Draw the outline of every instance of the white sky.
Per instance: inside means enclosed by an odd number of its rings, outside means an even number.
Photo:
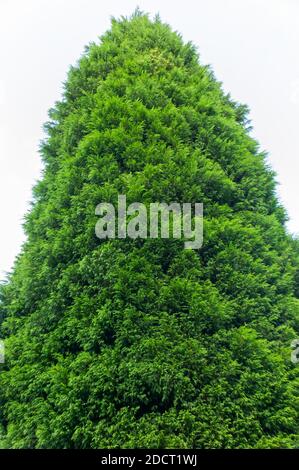
[[[138,4],[142,10],[153,14],[159,12],[162,19],[182,34],[186,41],[191,40],[198,46],[202,62],[211,64],[218,79],[222,81],[224,88],[235,99],[249,105],[254,129],[253,135],[260,141],[261,147],[269,152],[269,161],[278,175],[280,196],[290,215],[289,231],[299,233],[298,187],[299,163],[298,119],[299,111],[299,0],[74,0],[0,0],[0,193],[1,215],[0,248],[0,278],[9,270],[24,238],[21,226],[23,216],[28,208],[32,186],[39,176],[41,166],[38,151],[38,144],[43,136],[42,125],[47,119],[47,111],[60,97],[63,82],[70,64],[74,64],[82,53],[85,45],[94,40],[109,28],[110,16],[130,15]]]

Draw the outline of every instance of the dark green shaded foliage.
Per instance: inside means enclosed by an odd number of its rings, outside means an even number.
[[[290,342],[298,336],[299,284],[298,242],[287,235],[284,225],[286,217],[275,195],[275,179],[256,143],[249,135],[246,107],[237,104],[225,95],[209,68],[199,65],[196,50],[157,18],[153,22],[138,12],[131,19],[113,20],[112,29],[103,36],[100,45],[91,44],[77,66],[70,70],[63,100],[52,109],[46,126],[48,137],[41,149],[45,167],[43,178],[34,189],[34,203],[25,225],[28,239],[8,281],[1,289],[0,336],[6,338],[6,364],[0,367],[1,447],[19,448],[160,447],[200,448],[298,447],[298,368],[290,362]],[[126,194],[128,202],[203,202],[205,208],[204,245],[200,251],[185,250],[181,240],[117,240],[101,242],[95,237],[95,206],[102,201],[116,203],[118,194]]]

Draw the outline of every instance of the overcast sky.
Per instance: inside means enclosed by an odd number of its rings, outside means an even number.
[[[225,91],[230,92],[234,99],[249,105],[253,127],[253,135],[259,140],[262,149],[268,151],[270,163],[278,175],[280,197],[287,209],[290,217],[289,230],[293,233],[299,233],[298,187],[299,163],[299,118],[299,0],[130,0],[0,0],[0,191],[1,213],[0,250],[0,278],[9,270],[24,238],[21,226],[23,215],[27,211],[33,185],[40,173],[41,165],[38,153],[38,145],[43,136],[42,125],[47,119],[47,110],[60,98],[63,82],[70,64],[74,64],[82,53],[85,45],[96,40],[109,26],[111,16],[130,15],[138,4],[141,9],[152,14],[159,12],[162,19],[182,34],[186,41],[192,40],[197,46],[203,63],[212,65],[217,78],[222,81]]]

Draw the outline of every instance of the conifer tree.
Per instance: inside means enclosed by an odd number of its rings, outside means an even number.
[[[275,176],[258,144],[250,135],[247,107],[237,103],[224,93],[209,67],[201,65],[196,50],[157,18],[153,20],[138,11],[130,19],[112,20],[111,29],[103,35],[99,44],[91,44],[75,67],[70,70],[62,98],[50,112],[46,138],[41,147],[44,168],[43,177],[34,189],[33,203],[25,222],[27,240],[8,280],[1,288],[0,337],[5,339],[6,361],[0,368],[0,440],[2,448],[279,448],[298,447],[298,367],[291,362],[291,341],[299,336],[299,260],[298,242],[289,236],[285,227],[286,215],[277,198]],[[202,202],[204,206],[204,243],[200,250],[186,250],[182,240],[160,238],[100,240],[95,236],[95,207],[101,202],[117,203],[118,194],[125,194],[128,202]]]

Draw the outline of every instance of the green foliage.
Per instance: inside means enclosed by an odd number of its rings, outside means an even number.
[[[290,342],[299,335],[299,243],[287,235],[284,225],[286,217],[275,195],[275,179],[256,143],[248,134],[247,107],[237,104],[224,94],[209,68],[200,65],[196,50],[157,18],[153,22],[139,12],[130,19],[113,20],[111,29],[101,39],[100,45],[91,44],[77,66],[70,70],[63,99],[50,112],[50,120],[45,126],[48,136],[40,149],[45,166],[43,178],[34,189],[34,204],[24,223],[28,239],[8,281],[1,289],[0,337],[6,337],[6,365],[0,365],[0,447],[19,448],[96,448],[104,447],[229,448],[298,447],[298,368],[290,362]],[[204,245],[200,251],[185,250],[181,240],[125,240],[99,241],[95,236],[95,206],[102,201],[116,203],[118,194],[126,194],[128,202],[203,202],[205,208]]]

